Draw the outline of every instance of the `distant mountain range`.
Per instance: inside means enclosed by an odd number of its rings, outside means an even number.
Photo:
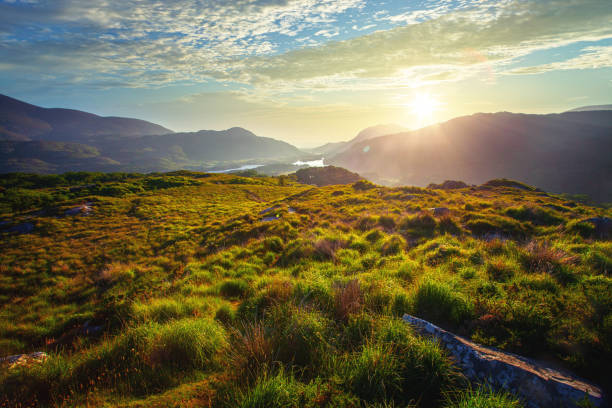
[[[53,173],[77,170],[106,171],[162,171],[188,168],[201,170],[224,164],[252,160],[292,159],[303,158],[306,154],[288,143],[270,138],[260,137],[247,130],[237,127],[220,131],[208,130],[186,133],[175,133],[159,125],[136,119],[112,117],[102,117],[81,111],[65,109],[45,109],[0,94],[0,172],[26,172]]]
[[[449,179],[479,184],[489,179],[501,177],[517,179],[552,192],[585,193],[597,200],[612,201],[612,111],[598,110],[557,114],[539,115],[507,113],[483,113],[457,118],[418,130],[375,138],[357,143],[327,161],[331,164],[347,168],[373,180],[389,184],[424,185]]]
[[[612,110],[612,105],[593,105],[589,106],[585,106],[572,109],[567,112],[575,112],[590,111],[611,110]]]
[[[203,170],[241,168],[245,165],[264,165],[257,170],[275,174],[294,171],[299,167],[291,165],[297,159],[311,160],[325,156],[325,163],[343,167],[378,183],[424,186],[450,179],[476,184],[495,178],[510,178],[520,180],[552,192],[584,193],[597,200],[612,201],[612,104],[584,107],[560,114],[537,115],[508,113],[482,113],[461,117],[411,132],[398,125],[379,125],[365,129],[349,141],[327,144],[305,152],[286,142],[256,135],[245,129],[237,127],[219,131],[203,130],[196,132],[176,133],[156,124],[136,119],[100,116],[75,110],[41,108],[0,94],[0,172],[15,172],[58,173],[68,171],[131,171],[146,172],[184,169]]]
[[[172,131],[163,127],[143,120],[117,117],[104,117],[76,110],[55,108],[49,109],[32,105],[0,94],[0,140],[9,141],[30,141],[37,140],[88,143],[102,137],[134,137],[146,135],[156,135],[172,133]]]
[[[328,143],[308,150],[310,152],[327,156],[334,155],[346,150],[355,144],[365,140],[381,136],[408,131],[408,129],[399,125],[393,124],[383,124],[366,128],[358,133],[356,137],[348,141]]]

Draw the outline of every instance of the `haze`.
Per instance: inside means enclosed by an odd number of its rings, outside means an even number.
[[[608,0],[560,1],[406,1],[368,2],[361,0],[333,0],[151,1],[91,2],[83,0],[44,1],[0,0],[0,87],[3,93],[46,107],[69,107],[99,114],[138,117],[180,132],[242,126],[260,135],[277,138],[301,146],[313,146],[332,141],[347,140],[361,129],[376,123],[396,123],[411,129],[473,112],[516,111],[526,113],[559,112],[578,106],[608,103],[612,85],[612,7]],[[410,108],[425,96],[436,102],[428,113]]]

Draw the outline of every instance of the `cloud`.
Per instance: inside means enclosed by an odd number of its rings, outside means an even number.
[[[340,21],[348,11],[368,14],[365,0],[136,0],[111,1],[67,0],[12,1],[0,0],[0,73],[23,86],[43,81],[59,84],[77,84],[83,87],[151,87],[186,83],[225,82],[252,87],[255,92],[291,92],[295,90],[364,89],[456,80],[485,73],[489,77],[513,60],[536,50],[582,41],[592,41],[612,37],[612,11],[607,0],[461,1],[453,10],[447,1],[431,3],[428,9],[393,12],[389,10],[367,15],[365,28],[373,28],[371,23],[396,26],[341,41],[330,40],[356,23]],[[563,65],[547,64],[535,69],[565,69]]]
[[[612,67],[612,46],[592,46],[584,48],[579,56],[567,60],[545,64],[518,68],[507,72],[509,74],[538,74],[551,71],[562,70],[573,70],[590,69],[607,68]]]
[[[276,81],[300,81],[337,76],[357,79],[368,78],[394,77],[408,70],[434,66],[449,66],[466,75],[479,71],[478,67],[487,64],[500,65],[539,49],[549,48],[580,41],[592,41],[612,37],[612,11],[607,0],[506,2],[448,14],[419,23],[377,32],[348,40],[328,43],[315,48],[304,48],[276,56],[256,56],[229,66],[220,79],[229,73],[244,82],[264,84]]]
[[[152,86],[183,81],[199,82],[206,81],[208,71],[223,72],[227,61],[238,58],[275,52],[283,41],[288,41],[306,29],[333,22],[337,14],[363,5],[363,0],[126,0],[118,2],[105,0],[93,2],[86,0],[41,0],[35,3],[0,1],[0,58],[5,64],[2,68],[19,65],[17,76],[34,75],[44,71],[59,79],[86,74],[96,82],[95,76],[122,76],[130,73],[133,86]]]

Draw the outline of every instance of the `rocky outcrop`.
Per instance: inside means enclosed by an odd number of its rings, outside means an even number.
[[[44,352],[36,352],[29,354],[25,354],[15,355],[4,357],[0,357],[0,365],[7,365],[9,369],[24,366],[29,366],[34,364],[38,364],[44,362],[48,358],[48,354]]]
[[[404,315],[403,319],[414,327],[422,334],[436,337],[448,350],[466,377],[471,381],[479,383],[486,383],[496,389],[503,389],[517,395],[523,399],[526,407],[533,408],[563,407],[570,408],[578,407],[577,401],[582,400],[587,396],[591,403],[596,407],[607,407],[601,389],[575,377],[570,374],[547,367],[537,362],[517,355],[486,347],[476,344],[442,329],[433,324],[421,319],[408,315]]]

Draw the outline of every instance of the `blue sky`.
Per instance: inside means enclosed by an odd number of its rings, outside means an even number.
[[[482,111],[557,112],[577,106],[612,102],[612,5],[609,0],[468,1],[260,0],[95,0],[0,0],[0,92],[41,106],[77,108],[104,115],[132,116],[151,120],[178,131],[245,127],[261,135],[279,138],[301,146],[348,139],[365,126],[393,122],[414,128],[456,116]],[[432,101],[430,109],[413,109],[415,101]]]

